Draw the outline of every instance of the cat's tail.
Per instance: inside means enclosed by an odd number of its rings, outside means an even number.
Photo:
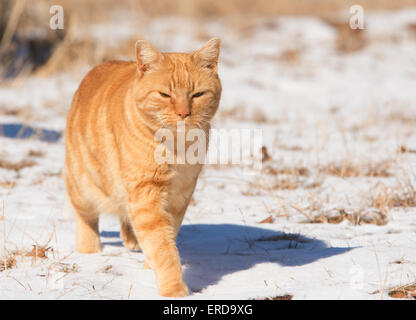
[[[65,196],[63,210],[63,218],[66,220],[73,220],[75,217],[75,210],[72,204],[68,194],[66,192]]]

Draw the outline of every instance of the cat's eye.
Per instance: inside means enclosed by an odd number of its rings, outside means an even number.
[[[201,96],[206,92],[199,92],[195,93],[192,97],[192,98],[196,98]]]
[[[163,97],[168,98],[172,97],[171,96],[163,92],[159,92],[159,94]]]

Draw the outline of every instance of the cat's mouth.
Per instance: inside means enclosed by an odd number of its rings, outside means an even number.
[[[207,123],[207,121],[199,119],[199,117],[196,117],[190,116],[183,119],[179,118],[177,119],[173,119],[167,123],[164,124],[163,127],[173,130],[177,129],[177,128],[185,126],[187,130],[189,129],[193,129],[202,128],[204,123]]]
[[[209,124],[210,119],[201,115],[196,114],[192,114],[183,119],[177,115],[167,114],[161,115],[163,114],[146,113],[145,119],[149,126],[155,130],[162,129],[166,129],[172,131],[176,131],[180,128],[185,127],[186,131],[193,129],[199,129],[204,130]]]

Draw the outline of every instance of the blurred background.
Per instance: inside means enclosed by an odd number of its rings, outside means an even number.
[[[395,11],[405,8],[416,7],[415,0],[399,0],[395,1],[383,0],[267,0],[254,1],[242,0],[219,1],[215,0],[181,0],[175,1],[153,0],[63,0],[57,1],[39,0],[35,1],[17,0],[0,0],[0,37],[1,41],[0,72],[3,80],[36,72],[44,75],[73,69],[74,65],[84,64],[93,65],[112,58],[124,57],[132,58],[132,45],[136,39],[144,37],[148,38],[164,49],[171,49],[170,42],[177,38],[172,34],[173,39],[159,39],[162,35],[156,34],[159,30],[155,29],[155,20],[174,18],[184,20],[183,30],[175,30],[176,21],[172,23],[170,33],[181,33],[181,38],[192,37],[202,41],[212,36],[207,28],[210,24],[218,23],[224,26],[224,30],[212,29],[212,33],[222,36],[235,31],[242,40],[250,38],[256,30],[257,21],[263,18],[270,31],[274,28],[277,33],[284,31],[277,28],[277,21],[272,18],[282,16],[306,17],[311,16],[331,24],[337,33],[338,48],[345,51],[353,51],[364,47],[363,35],[358,32],[350,32],[348,26],[349,10],[352,5],[361,5],[367,13],[377,11]],[[52,15],[49,11],[53,5],[61,5],[64,10],[65,21],[63,30],[51,30],[49,23]],[[232,44],[224,43],[226,47]],[[182,48],[178,43],[177,48]]]

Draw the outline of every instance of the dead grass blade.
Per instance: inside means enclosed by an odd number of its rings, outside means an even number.
[[[412,185],[410,184],[400,190],[396,190],[389,188],[387,188],[385,184],[381,183],[379,185],[379,190],[376,196],[373,196],[371,200],[371,207],[375,208],[379,210],[387,212],[393,208],[403,208],[416,207],[416,191]]]
[[[46,259],[48,258],[47,254],[49,251],[53,251],[52,247],[41,246],[37,245],[33,245],[32,248],[32,250],[26,253],[26,256],[32,257],[36,260],[38,258]]]
[[[286,295],[270,297],[267,297],[262,300],[265,300],[291,300],[293,299],[293,295],[288,294]]]
[[[416,282],[414,283],[392,288],[388,290],[388,295],[393,298],[408,299],[416,299]]]
[[[3,258],[0,258],[0,272],[10,269],[16,266],[16,258],[13,254]]]
[[[259,222],[260,224],[271,223],[272,223],[274,219],[273,218],[271,215],[270,216],[264,219]]]

